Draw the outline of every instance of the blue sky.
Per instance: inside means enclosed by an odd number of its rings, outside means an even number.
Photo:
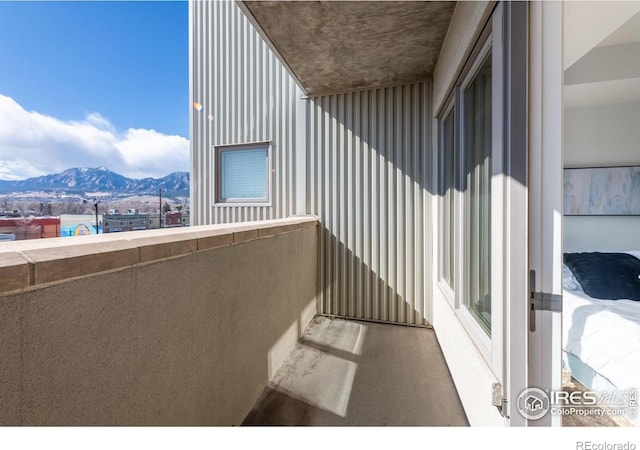
[[[159,176],[177,170],[188,170],[189,103],[188,90],[188,5],[186,1],[172,2],[88,1],[0,2],[0,179],[14,179],[81,166],[104,166],[129,176]]]

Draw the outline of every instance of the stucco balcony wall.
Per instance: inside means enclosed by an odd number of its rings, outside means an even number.
[[[241,424],[316,312],[317,220],[311,216],[222,226],[207,226],[93,236],[4,243],[0,245],[0,425],[230,425]]]

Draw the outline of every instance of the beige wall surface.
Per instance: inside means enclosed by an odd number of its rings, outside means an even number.
[[[4,294],[0,302],[0,425],[239,425],[260,396],[266,384],[315,313],[316,277],[316,226],[306,225],[267,230],[264,238],[246,240],[217,248],[137,264],[116,270],[50,283]],[[235,233],[251,237],[249,229]]]

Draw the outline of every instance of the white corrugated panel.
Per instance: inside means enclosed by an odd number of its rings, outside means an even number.
[[[190,34],[191,56],[191,98],[203,106],[201,112],[192,108],[191,165],[192,221],[194,225],[258,220],[287,217],[293,214],[295,204],[293,174],[295,166],[294,152],[296,139],[295,133],[296,101],[301,95],[301,91],[286,70],[235,3],[230,1],[194,1],[190,3],[191,25]],[[214,206],[213,188],[215,182],[213,146],[271,141],[271,204],[267,206]]]
[[[311,98],[301,102],[302,91],[233,1],[192,1],[191,6],[191,98],[204,106],[201,112],[192,109],[191,168],[192,221],[194,225],[258,220],[291,216],[296,210],[296,184],[305,188],[306,208],[299,211],[318,215],[320,220],[318,263],[318,312],[331,315],[425,326],[428,313],[425,309],[425,222],[427,155],[429,144],[429,108],[431,85],[427,82]],[[272,142],[272,206],[213,207],[213,145]],[[299,128],[306,136],[296,136],[296,116],[307,119]],[[300,160],[296,160],[296,141],[305,147],[297,149]],[[296,164],[306,172],[296,174]]]
[[[425,218],[426,160],[429,143],[429,83],[414,84],[312,98],[307,113],[308,152],[307,156],[309,211],[320,217],[318,282],[320,287],[319,311],[323,314],[418,325],[426,325],[424,267],[425,250],[424,235]]]

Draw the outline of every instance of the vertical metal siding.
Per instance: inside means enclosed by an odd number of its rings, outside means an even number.
[[[319,313],[331,315],[417,325],[426,325],[424,269],[425,248],[424,235],[427,169],[425,162],[429,145],[428,82],[310,98],[307,115],[308,153],[307,157],[309,206],[310,212],[319,216],[321,225],[318,272],[319,294]]]
[[[338,316],[417,325],[426,325],[425,297],[427,286],[425,264],[425,214],[429,201],[426,182],[430,136],[429,106],[431,86],[429,82],[317,97],[299,103],[302,91],[233,1],[192,1],[191,6],[191,98],[205,106],[202,112],[192,111],[192,134],[191,145],[192,215],[194,224],[224,223],[286,217],[294,213],[296,177],[306,176],[306,212],[319,215],[321,226],[318,247],[318,312]],[[271,207],[213,207],[213,145],[271,141],[272,173]],[[305,174],[296,173],[296,141],[305,143],[306,159]],[[296,120],[300,103],[305,104],[305,137],[296,136]]]
[[[303,93],[235,3],[231,1],[192,1],[191,6],[191,94],[193,101],[204,105],[202,112],[192,111],[191,172],[192,219],[194,225],[258,220],[287,217],[292,214],[295,203],[294,181],[296,129],[296,101]],[[271,206],[213,206],[215,181],[213,146],[258,142],[271,141]]]

